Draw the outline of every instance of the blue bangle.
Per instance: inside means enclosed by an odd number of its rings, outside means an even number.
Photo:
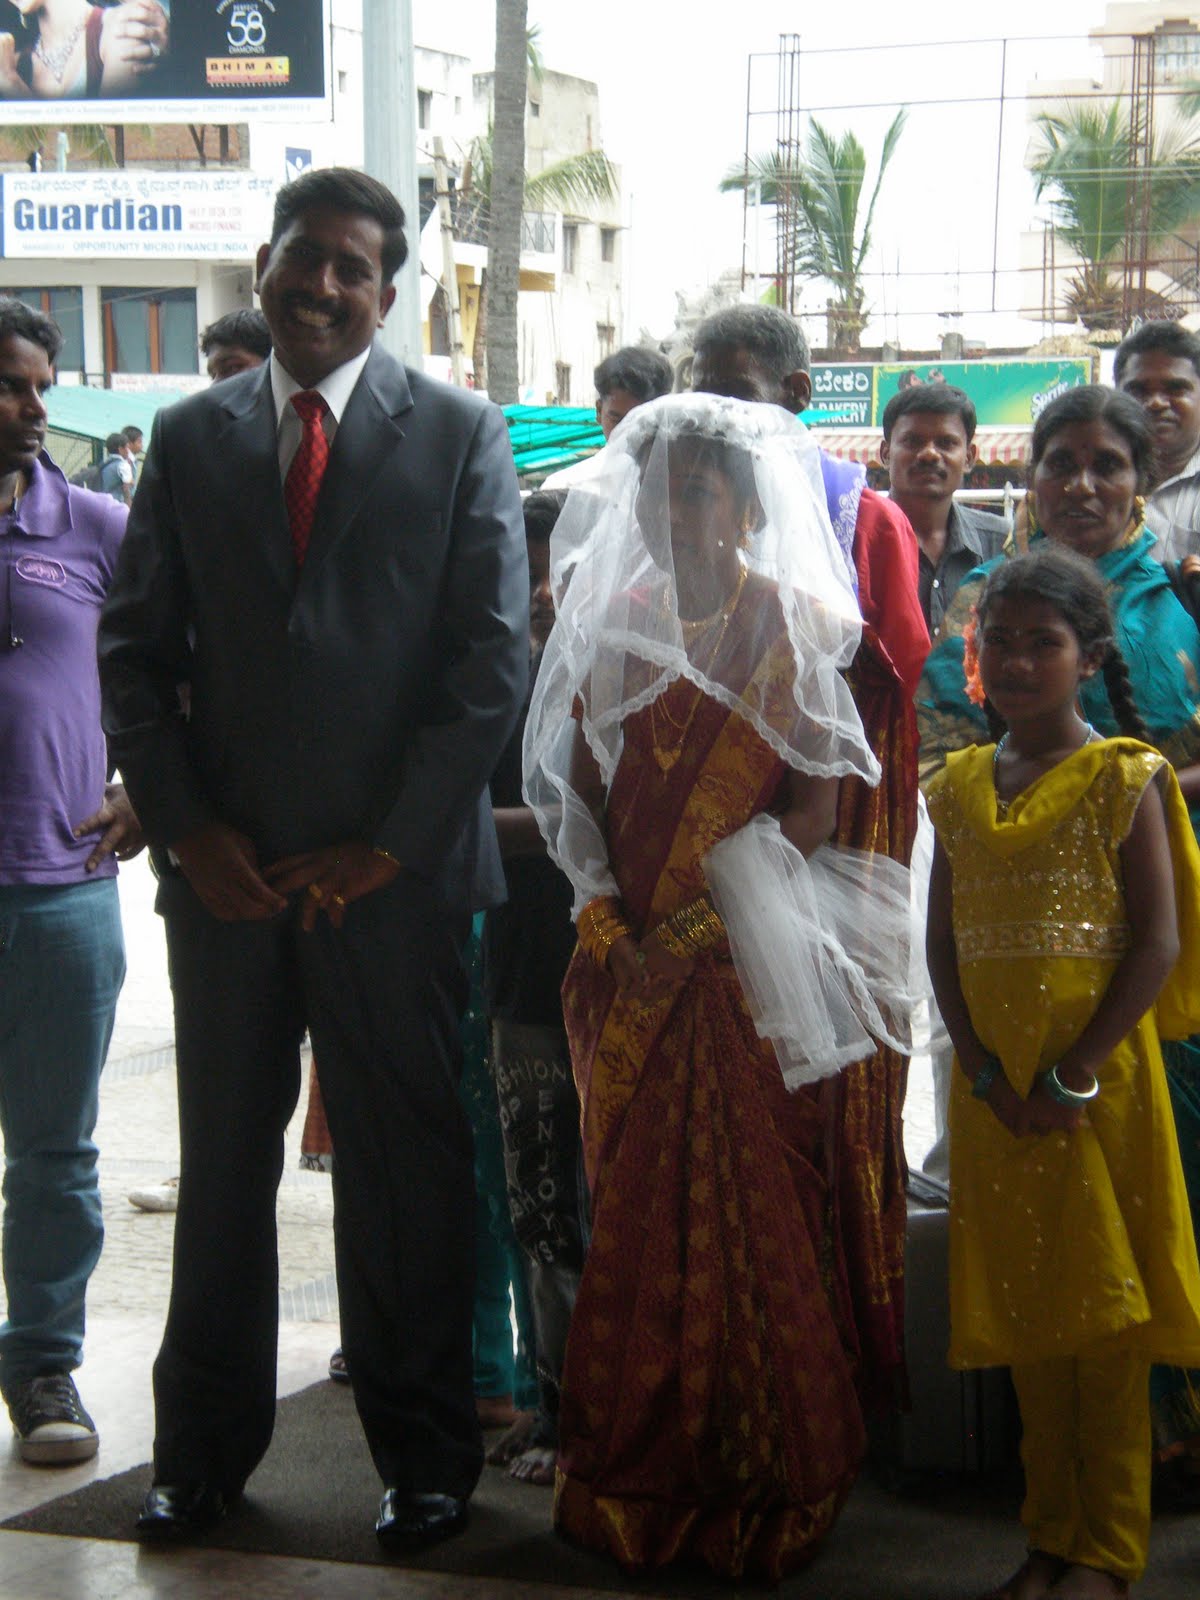
[[[1085,1105],[1099,1094],[1099,1081],[1094,1074],[1090,1089],[1082,1092],[1072,1090],[1062,1082],[1058,1074],[1058,1066],[1056,1062],[1043,1076],[1041,1081],[1047,1092],[1054,1100],[1063,1105],[1073,1107]]]
[[[986,1100],[995,1081],[1002,1072],[1002,1063],[996,1055],[988,1055],[983,1065],[977,1073],[971,1085],[971,1093],[974,1098]]]

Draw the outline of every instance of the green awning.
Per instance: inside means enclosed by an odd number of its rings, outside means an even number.
[[[543,475],[593,454],[603,446],[604,438],[592,407],[538,406],[514,404],[503,407],[509,430],[518,477]]]
[[[159,408],[182,397],[180,392],[166,390],[140,393],[126,393],[80,385],[55,385],[47,395],[49,428],[54,432],[103,443],[107,437],[129,425],[140,426],[148,441],[154,416]]]

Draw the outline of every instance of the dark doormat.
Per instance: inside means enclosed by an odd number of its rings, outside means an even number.
[[[990,1588],[1018,1564],[1023,1543],[1016,1519],[1018,1492],[1013,1480],[923,1480],[918,1490],[892,1494],[865,1476],[814,1563],[775,1592],[793,1600],[965,1600]],[[219,1548],[350,1563],[395,1564],[380,1552],[372,1530],[380,1489],[348,1391],[323,1382],[280,1402],[273,1446],[250,1482],[244,1504],[202,1542]],[[726,1597],[738,1591],[699,1570],[675,1571],[642,1580],[629,1580],[612,1562],[560,1540],[551,1530],[551,1492],[519,1485],[499,1469],[485,1468],[465,1534],[404,1565],[427,1571],[670,1597]],[[4,1530],[117,1540],[131,1540],[133,1519],[151,1477],[148,1465],[95,1483],[3,1522]],[[1200,1517],[1156,1518],[1150,1572],[1137,1590],[1138,1600],[1178,1600],[1200,1592]]]

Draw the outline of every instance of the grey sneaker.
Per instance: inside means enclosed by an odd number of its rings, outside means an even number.
[[[82,1405],[74,1381],[68,1373],[59,1373],[40,1376],[12,1385],[6,1397],[21,1458],[31,1464],[56,1465],[80,1462],[92,1458],[98,1450],[99,1437],[91,1418]]]

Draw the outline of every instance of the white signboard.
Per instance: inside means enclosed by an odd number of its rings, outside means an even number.
[[[105,172],[4,174],[0,177],[0,256],[6,259],[137,258],[249,261],[269,235],[276,184],[270,178],[241,170],[216,173]]]

